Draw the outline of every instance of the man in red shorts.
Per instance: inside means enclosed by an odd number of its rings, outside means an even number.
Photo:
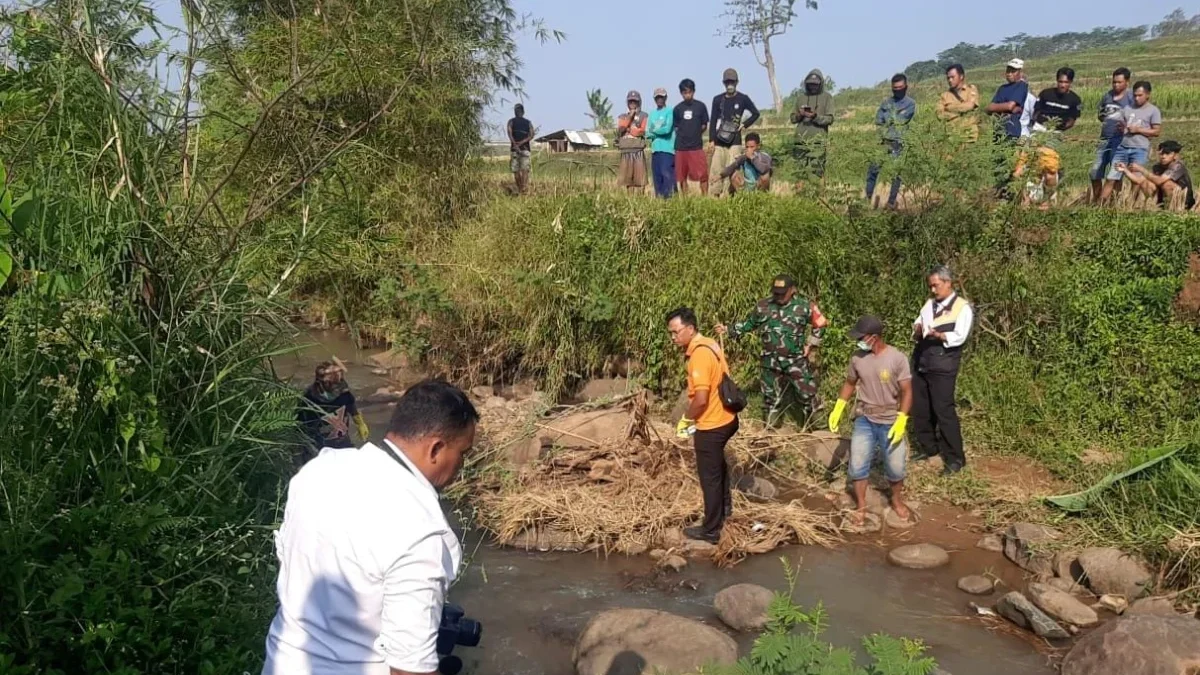
[[[708,195],[708,163],[704,148],[704,136],[709,123],[709,115],[706,105],[702,102],[694,99],[695,83],[690,79],[683,79],[680,84],[680,90],[683,100],[673,109],[673,121],[676,133],[675,144],[675,159],[676,177],[681,195],[687,193],[687,184],[689,180],[699,182],[701,194]]]

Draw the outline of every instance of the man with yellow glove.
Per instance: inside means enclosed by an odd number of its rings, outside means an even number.
[[[370,429],[357,406],[355,397],[344,378],[345,366],[339,362],[327,361],[316,366],[314,381],[304,392],[297,409],[297,419],[309,440],[308,446],[297,462],[303,464],[313,457],[324,447],[341,448],[355,447],[350,432],[350,424],[352,419],[362,443],[367,443]]]
[[[852,395],[856,397],[848,474],[852,484],[857,507],[855,521],[861,525],[865,514],[867,482],[872,462],[877,452],[881,457],[887,478],[891,486],[890,504],[893,510],[901,519],[908,520],[911,512],[902,500],[903,484],[906,473],[907,446],[905,435],[912,398],[912,378],[908,359],[897,349],[884,342],[882,321],[875,316],[863,316],[858,321],[849,335],[857,341],[856,352],[852,358],[836,404],[829,418],[830,430],[836,433]]]
[[[700,526],[684,528],[683,532],[688,538],[717,543],[725,520],[731,513],[731,496],[730,473],[725,457],[725,447],[739,427],[738,416],[725,408],[718,390],[722,378],[729,373],[723,350],[715,341],[699,334],[695,312],[689,308],[680,308],[667,315],[667,326],[672,342],[686,352],[688,409],[676,427],[676,437],[693,440],[698,476],[703,495],[704,517]]]

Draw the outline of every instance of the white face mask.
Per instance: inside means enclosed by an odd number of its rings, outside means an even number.
[[[868,352],[872,351],[872,347],[867,341],[863,340],[858,340],[856,346],[861,351]]]

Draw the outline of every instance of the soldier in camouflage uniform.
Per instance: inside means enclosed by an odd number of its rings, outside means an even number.
[[[817,394],[817,383],[808,359],[811,349],[819,347],[827,322],[815,304],[798,295],[794,280],[786,275],[780,275],[773,281],[772,296],[759,302],[746,319],[728,328],[722,325],[716,327],[717,334],[728,334],[733,340],[759,329],[762,343],[761,368],[764,418],[770,426],[780,419],[785,409],[783,404],[789,389],[794,389],[806,418],[813,410]],[[806,330],[811,325],[812,335],[805,340]]]

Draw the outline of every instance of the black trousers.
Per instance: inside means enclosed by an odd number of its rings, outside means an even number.
[[[913,399],[911,417],[918,445],[926,455],[941,455],[945,465],[965,466],[966,461],[959,418],[956,410],[955,395],[957,372],[945,373],[913,372]]]
[[[699,480],[703,494],[704,508],[704,517],[702,528],[706,534],[716,535],[720,533],[726,514],[726,505],[731,499],[730,473],[725,457],[725,446],[739,429],[739,422],[736,417],[731,423],[719,428],[705,431],[697,430],[693,436],[693,440]]]

